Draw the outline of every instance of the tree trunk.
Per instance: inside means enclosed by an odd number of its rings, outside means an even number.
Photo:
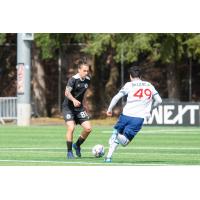
[[[173,51],[174,49],[174,64],[170,64],[168,65],[167,76],[167,80],[168,94],[168,98],[170,98],[172,100],[180,100],[180,76],[178,70],[178,42],[175,34],[174,41],[174,46]]]
[[[32,79],[33,95],[33,99],[32,97],[33,103],[33,114],[37,116],[46,116],[46,114],[47,114],[45,109],[46,107],[46,94],[45,96],[46,90],[46,86],[44,76],[45,76],[44,69],[44,68],[40,61],[39,56],[39,50],[35,49],[35,51],[33,55],[33,62]]]
[[[116,64],[113,58],[113,55],[109,55],[107,61],[107,62],[110,66],[110,73],[108,81],[105,87],[105,91],[108,98],[111,99],[116,92],[117,88],[117,83],[119,79],[119,72]]]
[[[177,70],[175,65],[174,64],[170,64],[168,65],[167,74],[167,82],[168,94],[168,98],[171,100],[175,100],[175,101],[180,99],[180,95],[179,80]]]
[[[88,92],[87,93],[88,98],[89,96],[89,102],[91,103],[87,105],[90,105],[89,110],[91,111],[93,118],[95,118],[101,116],[101,108],[102,103],[101,98],[102,98],[101,93],[102,88],[100,87],[101,83],[100,75],[100,69],[96,59],[95,56],[93,56],[92,61],[93,64],[91,65],[92,67],[92,74],[91,85]]]

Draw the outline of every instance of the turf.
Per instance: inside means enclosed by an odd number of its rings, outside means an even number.
[[[126,147],[119,147],[113,156],[113,163],[104,163],[102,158],[94,158],[91,152],[92,147],[96,144],[103,144],[107,153],[108,149],[108,140],[112,131],[112,126],[101,126],[93,126],[93,132],[82,146],[82,158],[77,158],[73,160],[66,160],[66,154],[65,131],[65,126],[34,126],[28,127],[6,126],[0,126],[0,165],[3,166],[100,166],[121,166],[144,165],[200,165],[200,129],[197,127],[161,127],[144,126],[132,142]],[[75,131],[74,136],[75,141],[78,137],[81,129],[79,126]]]

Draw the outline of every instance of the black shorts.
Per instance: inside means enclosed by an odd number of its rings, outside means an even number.
[[[63,107],[62,112],[63,110],[63,115],[65,122],[70,121],[75,121],[76,124],[82,124],[84,122],[89,120],[89,117],[87,113],[84,109],[85,108],[80,109],[77,111],[74,110],[68,107]]]

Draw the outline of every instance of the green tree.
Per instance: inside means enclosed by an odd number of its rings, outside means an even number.
[[[58,60],[58,51],[66,55],[66,45],[64,49],[64,44],[79,43],[83,43],[86,45],[81,49],[84,53],[92,56],[93,60],[93,80],[92,78],[93,105],[96,105],[96,109],[99,109],[100,104],[96,104],[97,100],[107,105],[109,100],[118,89],[120,81],[119,80],[120,64],[122,52],[125,64],[125,67],[130,65],[131,63],[140,64],[144,64],[148,67],[148,63],[151,63],[151,67],[158,66],[166,72],[166,86],[169,99],[180,99],[181,93],[180,70],[181,66],[184,65],[187,59],[199,59],[200,53],[200,34],[189,34],[167,33],[158,34],[154,33],[110,33],[87,33],[65,34],[51,34],[46,33],[42,34],[36,34],[35,39],[36,45],[39,50],[38,54],[40,55],[41,63],[44,63],[44,60]]]
[[[58,75],[54,74],[58,72],[58,60],[60,55],[66,57],[64,50],[66,45],[63,44],[73,42],[73,38],[75,37],[75,34],[48,33],[36,33],[35,36],[33,51],[33,72],[32,76],[33,82],[32,87],[33,85],[33,95],[37,110],[37,114],[42,116],[46,116],[46,115],[50,117],[52,113],[52,108],[58,106],[58,100],[57,101],[58,96],[57,92],[58,86],[54,84],[61,84],[58,81]],[[47,77],[51,76],[52,73],[53,80],[49,81]],[[52,93],[53,85],[56,90]]]
[[[186,44],[188,48],[187,49],[188,57],[195,59],[197,59],[197,61],[200,57],[200,34],[188,34],[191,36],[185,41],[185,45]]]
[[[158,52],[157,60],[160,60],[164,65],[166,69],[167,75],[168,98],[172,99],[176,99],[179,100],[180,98],[180,78],[178,70],[179,65],[184,52],[183,46],[184,38],[182,34],[178,34],[172,33],[170,34],[157,34],[157,39],[155,45],[157,49],[156,51]]]
[[[124,61],[127,64],[138,61],[140,54],[149,55],[151,52],[153,56],[152,42],[154,39],[154,34],[126,34],[112,33],[108,33],[100,34],[102,33],[86,34],[74,34],[74,40],[79,42],[83,42],[87,45],[81,50],[88,54],[93,56],[94,60],[93,77],[93,93],[96,95],[93,95],[93,105],[96,105],[96,109],[99,110],[99,107],[105,106],[106,107],[112,97],[116,92],[120,86],[119,76],[120,68],[121,57],[123,52]],[[102,104],[96,104],[97,101]]]
[[[6,40],[6,33],[0,33],[0,45],[2,45]]]
[[[186,65],[188,66],[186,70],[188,70],[187,77],[189,73],[189,71],[190,65],[192,61],[192,59],[199,59],[200,53],[200,36],[199,34],[183,33],[180,34],[176,33],[171,33],[169,34],[157,34],[157,39],[155,45],[158,53],[157,60],[161,61],[164,65],[167,70],[167,82],[168,94],[168,98],[172,99],[176,99],[180,100],[181,94],[181,89],[184,90],[181,87],[180,73],[180,69],[181,65]],[[188,89],[188,84],[187,87]]]
[[[0,54],[0,96],[15,96],[16,94],[16,44],[16,34],[12,33],[0,33],[0,46],[1,44]]]

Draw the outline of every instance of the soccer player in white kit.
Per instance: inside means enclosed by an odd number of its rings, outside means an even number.
[[[150,117],[150,112],[157,106],[162,103],[162,99],[152,84],[148,82],[141,80],[141,72],[140,67],[134,66],[129,69],[130,78],[130,82],[127,82],[124,86],[112,99],[107,111],[107,116],[112,116],[112,110],[122,96],[128,95],[126,105],[124,106],[122,114],[120,115],[117,123],[115,124],[113,133],[109,141],[109,145],[110,145],[108,153],[105,159],[105,162],[112,162],[112,155],[116,149],[119,144],[126,147],[139,131],[142,127],[145,118]]]

